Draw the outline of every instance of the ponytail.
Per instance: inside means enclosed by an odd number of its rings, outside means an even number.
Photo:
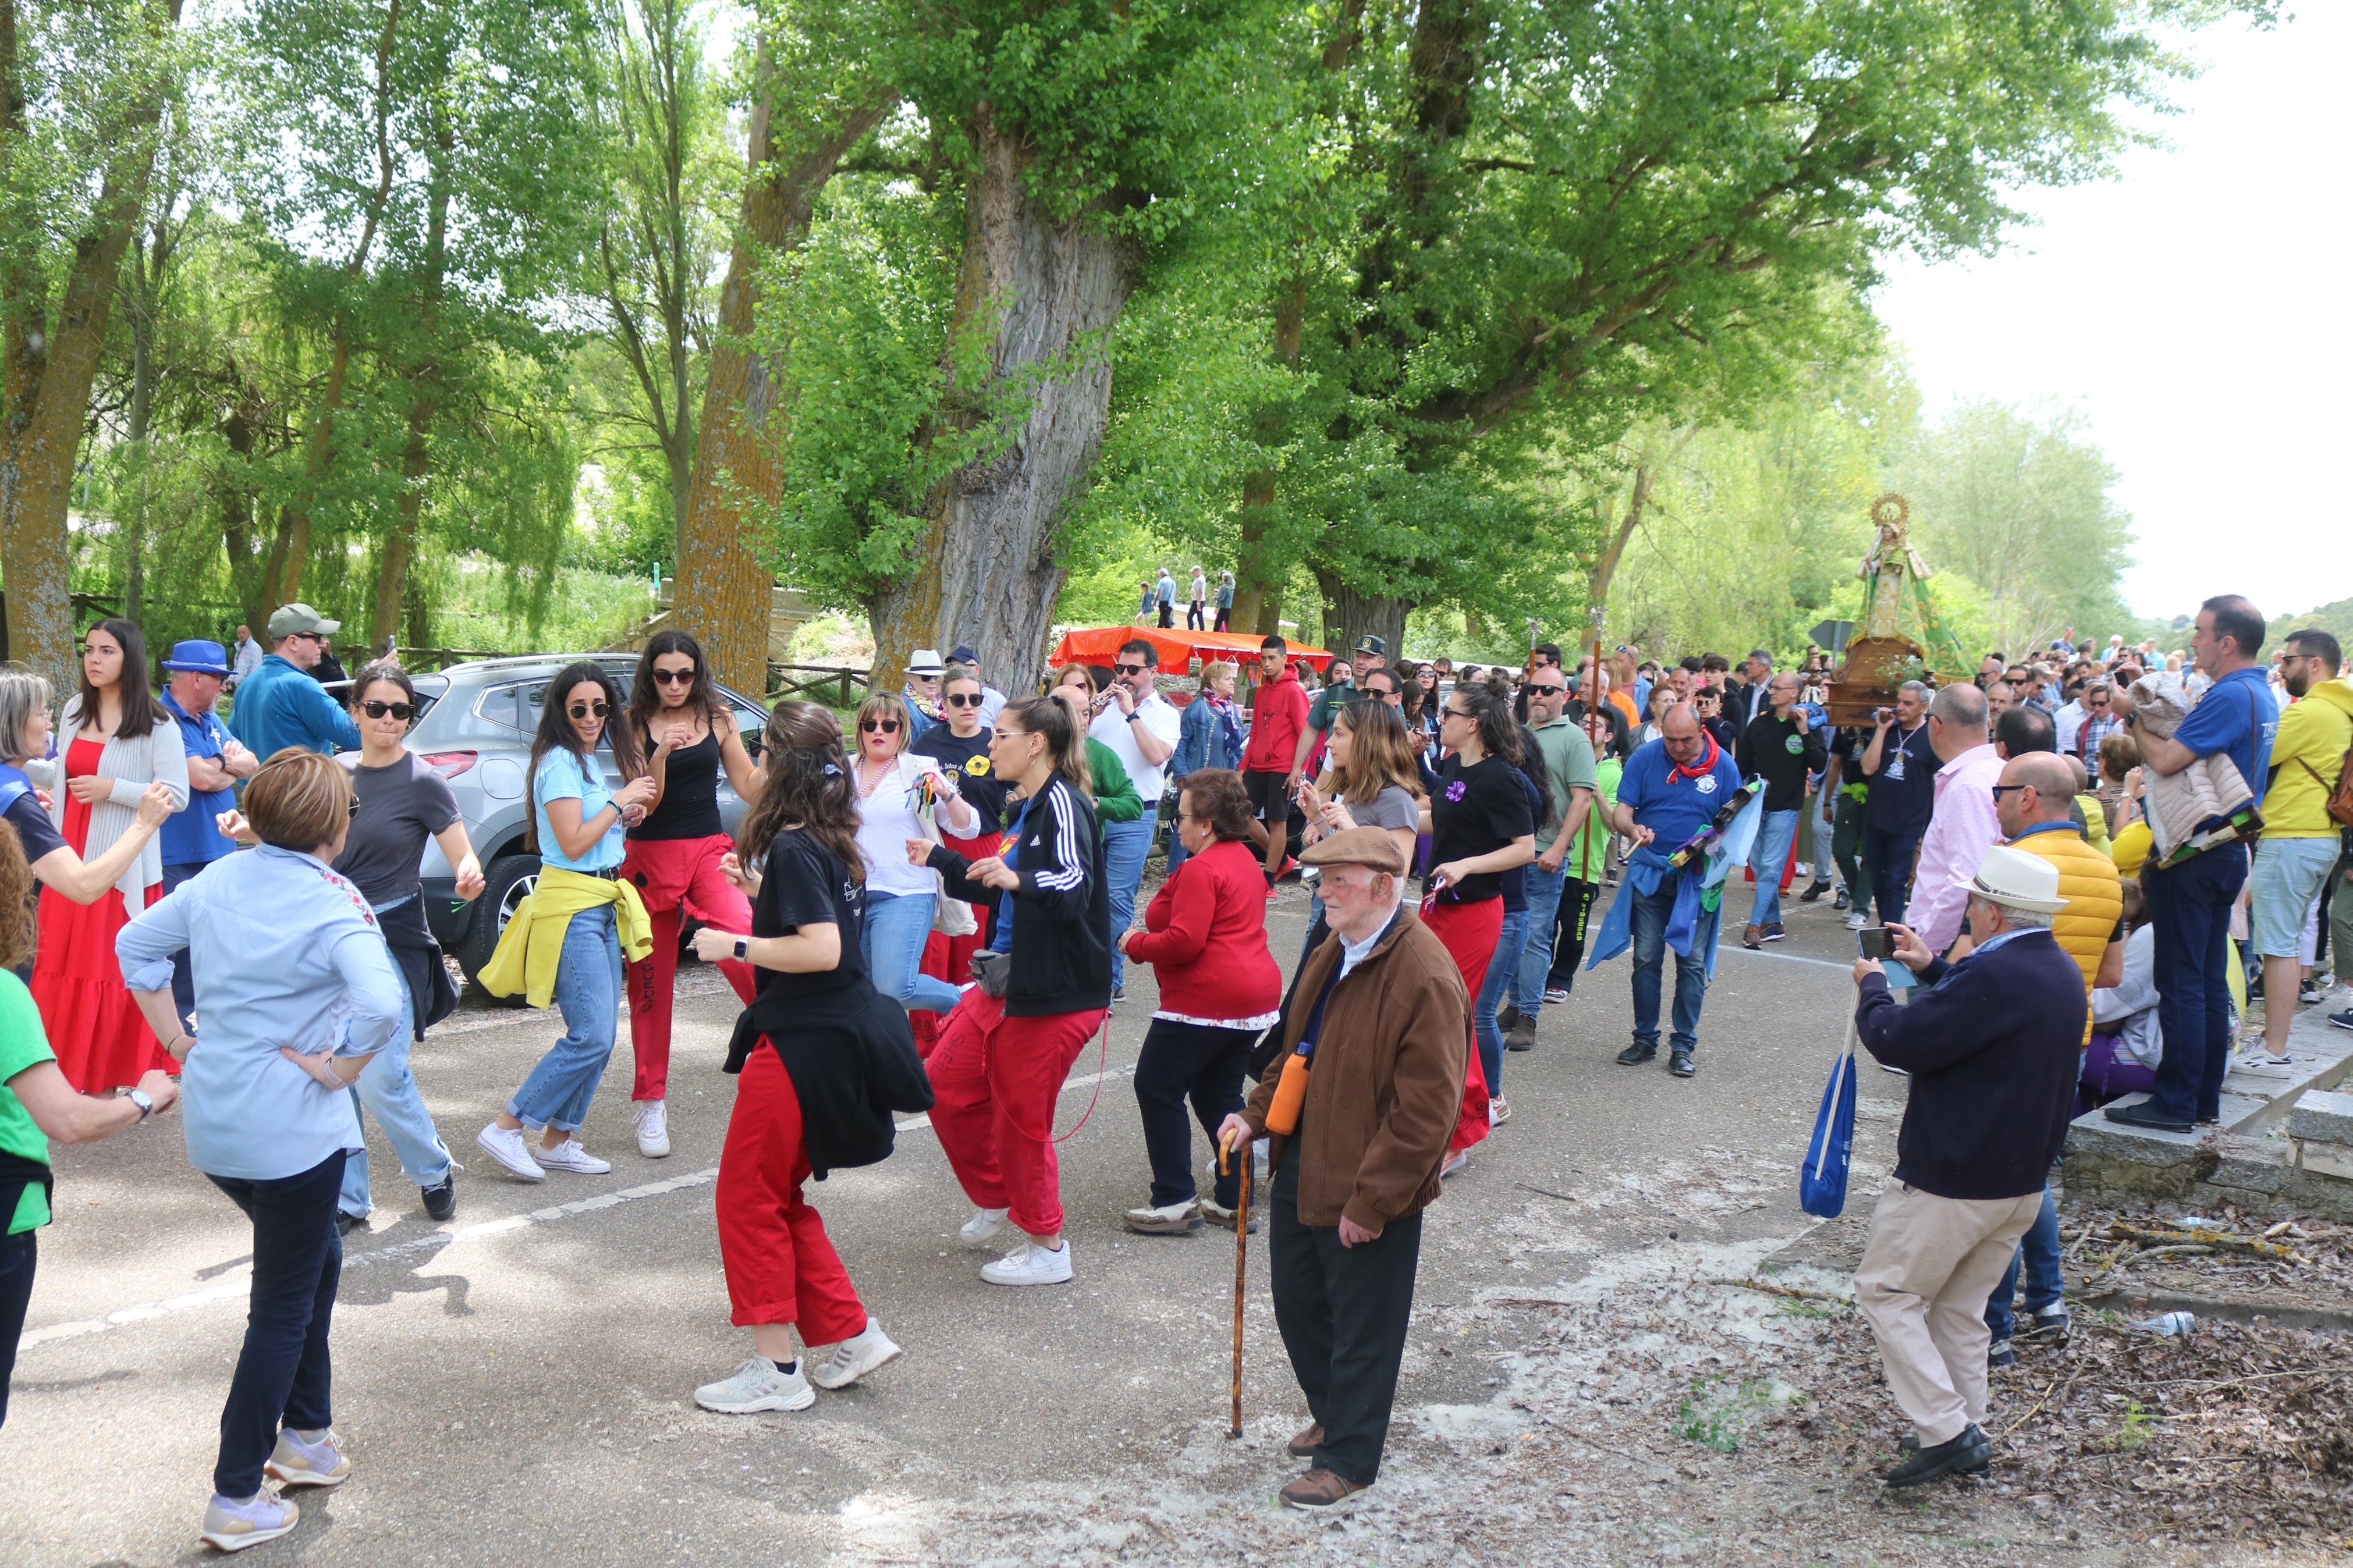
[[[1086,737],[1069,704],[1049,695],[1009,701],[1000,712],[1000,722],[1009,717],[1022,731],[1044,737],[1054,771],[1089,800],[1092,799],[1091,773],[1085,750]]]

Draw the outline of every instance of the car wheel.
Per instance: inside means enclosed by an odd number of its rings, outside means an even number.
[[[501,936],[518,906],[533,890],[542,865],[537,856],[525,854],[500,857],[486,869],[484,892],[477,900],[474,917],[459,949],[459,961],[470,986],[478,986],[479,971],[491,961]],[[521,994],[509,997],[491,997],[494,1004],[521,1008],[528,1004]]]

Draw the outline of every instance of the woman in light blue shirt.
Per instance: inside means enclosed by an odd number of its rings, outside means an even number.
[[[529,779],[536,841],[543,869],[532,895],[516,912],[483,978],[487,987],[511,952],[558,952],[550,994],[542,996],[527,957],[521,965],[536,1005],[552,999],[562,1014],[567,1031],[540,1060],[501,1113],[478,1134],[478,1142],[508,1173],[527,1182],[543,1181],[547,1167],[592,1175],[610,1171],[609,1163],[586,1152],[577,1135],[614,1046],[623,977],[620,921],[644,925],[643,906],[619,872],[625,855],[625,829],[642,818],[656,795],[656,782],[643,770],[631,725],[618,722],[625,701],[612,677],[593,661],[569,665],[550,682],[532,750]],[[625,783],[617,792],[607,788],[596,752],[608,731]],[[542,1131],[536,1143],[525,1137],[526,1128]]]
[[[340,1485],[352,1469],[332,1432],[328,1340],[343,1253],[334,1215],[347,1152],[362,1144],[347,1089],[408,1018],[399,982],[370,906],[330,865],[342,850],[355,798],[345,773],[326,756],[290,748],[271,758],[246,786],[243,808],[260,846],[217,860],[126,924],[116,937],[117,962],[141,1011],[167,1051],[184,1062],[181,1105],[189,1160],[252,1219],[254,1263],[248,1327],[224,1411],[213,1494],[200,1538],[227,1551],[290,1531],[296,1507],[261,1490],[265,1473],[289,1487]],[[186,1034],[171,994],[173,957],[188,952],[202,1035]]]

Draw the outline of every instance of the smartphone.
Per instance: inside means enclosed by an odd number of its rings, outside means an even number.
[[[1894,715],[1894,710],[1889,708],[1879,708],[1874,710],[1875,721],[1879,723],[1883,724],[1889,722]]]
[[[1893,931],[1885,926],[1864,927],[1857,933],[1861,955],[1866,959],[1885,962],[1894,959],[1894,940]]]

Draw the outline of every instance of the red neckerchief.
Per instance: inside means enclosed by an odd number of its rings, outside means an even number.
[[[1679,763],[1672,770],[1667,782],[1670,785],[1684,779],[1697,780],[1712,773],[1719,761],[1720,748],[1713,734],[1703,729],[1702,736],[1706,747],[1697,766],[1689,766]]]

